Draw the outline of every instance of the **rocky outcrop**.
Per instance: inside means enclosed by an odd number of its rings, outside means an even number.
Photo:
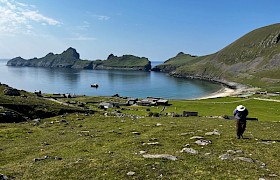
[[[25,121],[28,120],[19,113],[15,111],[5,108],[1,106],[0,107],[0,123],[16,123]]]
[[[4,95],[13,96],[20,96],[20,91],[16,89],[10,87],[6,87],[3,91]]]
[[[39,58],[35,58],[27,60],[20,57],[17,57],[10,60],[7,63],[8,66],[20,66],[37,67],[60,68],[88,69],[105,69],[112,70],[110,69],[132,70],[141,70],[148,71],[151,69],[151,65],[150,61],[146,58],[142,57],[142,58],[131,55],[126,55],[119,57],[112,54],[108,56],[107,60],[98,60],[94,61],[82,60],[81,61],[79,53],[75,49],[70,47],[65,51],[63,53],[59,54],[48,53],[45,57]]]

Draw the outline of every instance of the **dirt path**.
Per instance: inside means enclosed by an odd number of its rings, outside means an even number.
[[[276,102],[280,102],[280,100],[273,99],[259,98],[252,98],[256,100],[269,101]]]
[[[62,105],[69,106],[69,107],[73,107],[77,108],[77,106],[74,106],[70,104],[63,102],[57,100],[52,98],[44,98],[44,99],[58,103]]]

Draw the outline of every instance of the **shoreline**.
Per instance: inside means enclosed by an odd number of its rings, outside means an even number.
[[[240,94],[240,90],[238,89],[233,89],[223,86],[221,89],[216,92],[212,93],[208,95],[203,96],[198,98],[194,98],[194,100],[198,100],[207,99],[217,98],[231,96],[235,95]]]
[[[192,79],[196,79],[210,82],[211,83],[216,83],[221,85],[222,87],[221,89],[213,93],[201,97],[190,99],[193,100],[198,100],[216,98],[232,96],[241,95],[251,94],[257,91],[260,88],[253,88],[246,85],[234,82],[226,81],[227,80],[222,80],[211,78],[201,76],[197,76],[183,75],[177,74],[173,72],[172,71],[169,75],[174,77]]]
[[[209,99],[216,98],[225,97],[241,95],[246,95],[255,93],[259,88],[251,88],[245,85],[232,82],[227,82],[230,86],[223,85],[226,83],[224,81],[222,84],[222,88],[216,92],[197,98],[194,99],[196,100]],[[235,88],[229,88],[233,86],[233,84]]]

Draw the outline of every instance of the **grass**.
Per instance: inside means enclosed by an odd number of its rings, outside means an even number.
[[[68,112],[87,112],[81,108],[75,107],[62,105],[45,99],[42,97],[38,97],[36,94],[24,91],[18,91],[20,92],[20,96],[6,96],[3,92],[6,87],[5,85],[0,85],[0,107],[4,107],[0,109],[0,111],[15,111],[20,115],[26,117],[30,119],[40,118],[51,117],[57,115],[61,115]],[[1,121],[3,119],[0,119],[0,123]]]
[[[145,117],[150,112],[160,112],[163,107],[143,107],[139,106],[105,110],[97,109],[98,103],[103,100],[108,101],[120,101],[120,98],[104,97],[81,97],[74,100],[84,102],[88,108],[95,110],[96,114],[72,113],[43,119],[38,126],[33,121],[11,124],[0,123],[0,173],[4,174],[11,178],[18,179],[160,179],[246,179],[271,178],[275,175],[279,175],[280,158],[279,109],[280,103],[276,102],[259,101],[252,98],[247,99],[230,97],[204,100],[172,100],[164,113],[175,112],[179,114],[183,111],[198,111],[201,117],[173,117],[169,116],[151,117]],[[222,119],[212,116],[231,115],[234,108],[240,103],[249,108],[250,117],[258,117],[260,121],[249,121],[244,135],[245,139],[235,139],[235,121]],[[174,161],[163,159],[145,159],[139,152],[144,150],[148,154],[168,154],[176,156],[178,160]],[[212,144],[202,147],[194,143],[192,136],[203,136],[206,140],[211,140]],[[242,150],[242,153],[232,154],[232,158],[227,160],[221,160],[219,156],[226,154],[228,150]],[[179,152],[187,145],[198,151],[197,155]],[[135,116],[120,117],[110,114],[116,110],[120,110],[123,114],[130,114]],[[221,135],[206,136],[205,133],[215,130],[221,131]],[[236,159],[238,157],[250,158],[255,162],[251,163]],[[150,142],[160,142],[159,146],[143,144]],[[132,177],[127,175],[129,171],[136,172]],[[266,163],[265,167],[260,167],[262,163]],[[132,132],[139,132],[138,136]]]
[[[155,179],[161,177],[168,179],[226,179],[256,179],[260,177],[267,177],[271,173],[279,174],[279,147],[278,142],[270,145],[258,144],[262,140],[279,140],[279,123],[259,122],[249,122],[245,136],[249,139],[239,140],[235,139],[235,122],[217,119],[199,118],[147,118],[135,120],[128,118],[105,117],[100,115],[86,116],[82,114],[72,114],[64,117],[68,122],[68,126],[60,122],[55,122],[59,117],[46,119],[38,126],[34,126],[30,123],[10,124],[1,124],[0,136],[1,140],[1,155],[0,159],[1,165],[1,173],[20,179],[131,179],[126,174],[130,171],[136,172],[132,179]],[[235,155],[253,158],[265,163],[270,171],[260,168],[257,163],[251,163],[234,160],[220,160],[218,156],[225,154],[227,150],[243,150],[242,154]],[[213,144],[203,147],[197,145],[189,138],[194,135],[204,136],[205,132],[213,131],[214,128],[222,132],[221,136],[210,136],[204,138],[212,140]],[[145,159],[138,153],[143,150],[150,154],[170,154],[178,157],[177,161],[157,159]],[[188,143],[193,148],[199,151],[199,155],[193,155],[178,152]],[[144,142],[158,141],[161,145],[157,146],[142,145]],[[35,162],[33,158],[42,158],[47,155],[51,158]],[[183,136],[179,134],[194,132],[193,134]],[[62,160],[54,160],[57,155]],[[156,123],[160,123],[164,125],[157,127]],[[136,136],[133,131],[141,132]],[[88,131],[88,135],[82,133]]]
[[[254,30],[243,36],[224,48],[217,52],[206,56],[194,57],[182,54],[180,54],[170,59],[163,64],[157,66],[161,71],[174,73],[181,76],[187,76],[202,77],[206,79],[224,80],[237,82],[263,88],[271,91],[276,88],[270,89],[269,87],[271,86],[279,88],[280,83],[279,78],[279,62],[276,56],[280,53],[279,38],[279,29],[280,25],[279,23]]]
[[[138,57],[131,55],[123,55],[125,56],[117,57],[115,56],[108,60],[103,61],[103,65],[107,66],[118,67],[131,67],[144,66],[148,65],[149,62],[147,58],[142,57]]]

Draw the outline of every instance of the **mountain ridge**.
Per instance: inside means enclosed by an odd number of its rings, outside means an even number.
[[[151,63],[147,58],[143,57],[139,57],[132,55],[124,55],[120,57],[116,56],[112,54],[108,56],[107,60],[97,60],[93,61],[85,60],[80,59],[80,54],[73,48],[71,47],[59,54],[49,53],[45,56],[41,58],[24,59],[20,57],[17,57],[10,60],[7,63],[8,66],[19,66],[38,67],[61,68],[87,69],[111,69],[134,70],[140,70],[149,71],[151,68]]]
[[[276,73],[280,71],[280,24],[279,23],[256,29],[246,34],[216,53],[204,56],[198,56],[191,59],[184,57],[181,61],[180,66],[176,66],[176,61],[178,61],[178,57],[176,56],[163,64],[156,67],[152,70],[167,72],[175,76],[195,78],[221,82],[231,81],[252,86],[256,86],[266,88],[270,85],[270,90],[280,91],[280,73]],[[167,70],[163,67],[168,64],[174,67],[172,71]]]

